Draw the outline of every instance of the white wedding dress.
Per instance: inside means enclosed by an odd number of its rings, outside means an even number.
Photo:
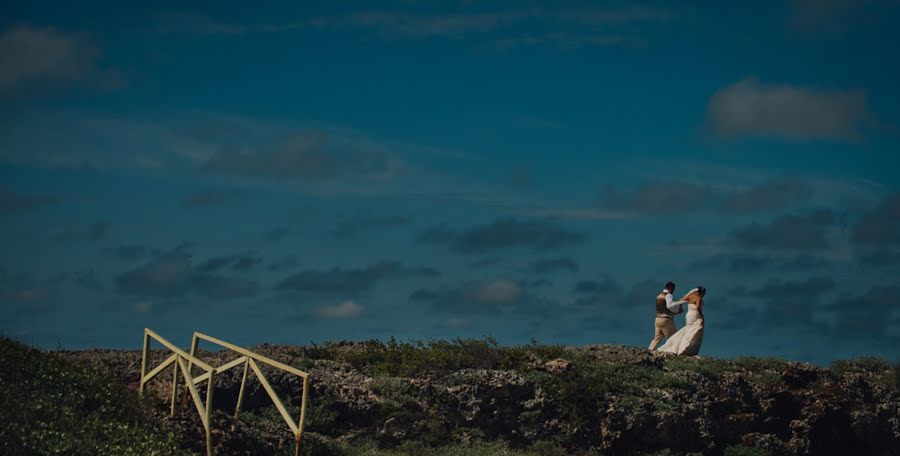
[[[702,341],[704,332],[704,321],[697,305],[689,302],[685,326],[668,338],[664,344],[657,351],[684,355],[698,355]]]

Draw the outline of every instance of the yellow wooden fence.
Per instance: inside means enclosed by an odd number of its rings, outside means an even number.
[[[140,385],[139,390],[142,395],[145,384],[170,365],[174,365],[172,381],[172,392],[170,412],[174,417],[178,386],[178,372],[180,371],[205,429],[207,456],[213,456],[211,428],[211,414],[215,379],[218,374],[239,366],[243,366],[243,374],[231,431],[235,429],[244,397],[248,378],[248,368],[252,370],[287,424],[295,438],[295,454],[299,455],[306,415],[309,384],[309,377],[307,373],[225,341],[197,332],[193,335],[190,354],[185,352],[149,328],[144,329]],[[262,363],[298,376],[303,379],[300,414],[299,420],[295,422],[261,370],[258,363]],[[218,367],[214,367],[204,362],[196,356],[200,340],[204,340],[241,355],[237,358]],[[163,362],[148,372],[147,365],[151,339],[155,340],[172,352]],[[204,405],[200,397],[197,386],[207,381],[206,401]],[[206,372],[195,377],[192,375],[194,366]]]

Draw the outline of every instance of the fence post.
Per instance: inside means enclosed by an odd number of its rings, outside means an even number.
[[[139,385],[139,395],[143,396],[142,395],[144,388],[144,380],[146,373],[149,343],[149,335],[146,328],[145,328],[143,336],[142,360],[141,365],[141,377]]]
[[[178,363],[176,362],[173,367],[172,390],[172,394],[170,410],[170,416],[175,417],[175,412],[177,395],[178,387],[177,379],[178,373]]]
[[[214,386],[214,378],[217,371],[213,368],[209,373],[207,385],[206,412],[206,421],[207,425],[205,430],[206,432],[206,436],[207,452],[208,456],[213,456],[213,450],[212,435],[211,431],[212,425],[211,411],[212,407]]]
[[[194,332],[192,338],[190,354],[192,358],[196,357],[196,352],[198,348],[199,340],[196,332]],[[193,377],[192,364],[192,359],[188,359],[188,373]]]
[[[244,397],[245,387],[248,376],[249,361],[249,357],[245,356],[246,360],[245,359],[241,385],[238,397],[234,416],[234,420],[232,426],[232,431],[236,430],[236,425],[239,418],[240,412],[242,406],[242,402]]]

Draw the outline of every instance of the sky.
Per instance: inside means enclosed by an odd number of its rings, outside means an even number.
[[[652,338],[656,293],[671,279],[679,296],[697,285],[706,286],[704,354],[714,356],[774,356],[823,364],[862,355],[897,360],[900,325],[900,37],[900,3],[894,0],[747,2],[540,2],[520,1],[271,2],[250,8],[246,2],[22,2],[6,5],[0,23],[0,332],[45,348],[139,348],[145,326],[184,346],[196,330],[244,345],[378,339],[495,338],[502,343],[623,344],[646,346]]]

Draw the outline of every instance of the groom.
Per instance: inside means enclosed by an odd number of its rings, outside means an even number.
[[[659,343],[665,338],[672,336],[676,331],[674,320],[674,314],[682,312],[681,306],[685,301],[673,301],[672,293],[675,291],[675,284],[670,281],[665,286],[663,290],[656,296],[656,313],[654,337],[649,346],[649,351],[654,351]]]

